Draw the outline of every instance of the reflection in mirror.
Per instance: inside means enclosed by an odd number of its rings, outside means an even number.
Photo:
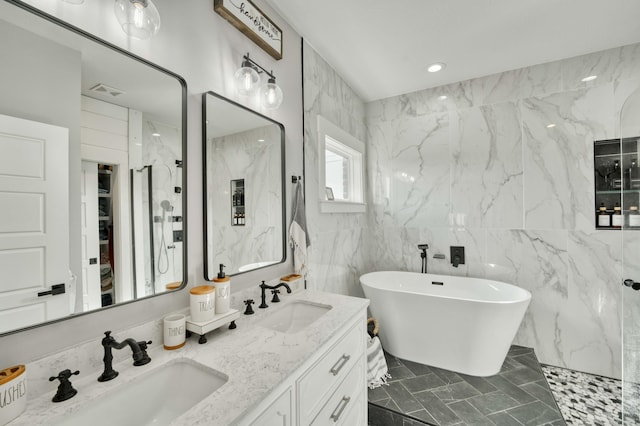
[[[18,1],[0,1],[0,53],[4,65],[0,68],[0,238],[0,334],[6,333],[179,288],[186,281],[184,272],[183,227],[184,199],[182,162],[185,142],[184,117],[185,84],[180,77],[115,48]]]
[[[211,281],[216,275],[219,264],[225,264],[228,274],[237,274],[283,262],[285,258],[284,205],[284,128],[281,124],[209,91],[203,95],[204,139],[204,181],[206,198],[205,209],[205,278]]]

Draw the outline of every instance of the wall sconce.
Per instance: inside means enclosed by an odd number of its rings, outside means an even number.
[[[130,36],[139,39],[148,39],[158,32],[160,25],[160,16],[157,9],[151,0],[116,0],[114,9],[116,17],[124,32]]]
[[[249,58],[249,53],[243,56],[243,61],[241,67],[236,72],[234,76],[238,94],[245,96],[250,96],[259,88],[260,90],[260,101],[264,108],[271,109],[276,109],[281,105],[283,98],[283,93],[281,89],[276,83],[275,75],[264,68]],[[259,87],[261,73],[265,73],[268,77],[267,83]]]

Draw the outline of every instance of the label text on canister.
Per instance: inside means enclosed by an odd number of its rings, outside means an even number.
[[[26,380],[22,380],[17,383],[4,389],[0,394],[0,409],[5,407],[9,405],[18,400],[26,395]]]

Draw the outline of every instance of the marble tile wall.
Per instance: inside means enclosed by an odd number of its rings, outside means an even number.
[[[283,258],[282,227],[281,129],[275,125],[269,125],[209,140],[207,152],[208,184],[209,230],[212,243],[208,248],[215,263],[214,272],[219,263],[226,265],[228,273],[237,273],[243,266],[259,262],[278,262]],[[244,179],[245,191],[245,226],[232,226],[231,183],[233,179]]]
[[[308,288],[350,295],[363,295],[359,282],[359,277],[363,272],[366,250],[365,240],[368,227],[367,213],[350,214],[321,214],[319,204],[320,196],[318,176],[318,151],[317,116],[321,115],[331,122],[363,142],[366,137],[364,103],[342,79],[309,45],[303,42],[304,114],[304,137],[305,199],[308,230],[311,243],[309,250],[309,271],[307,275],[307,284]]]
[[[431,272],[492,278],[515,284],[531,291],[534,298],[514,343],[534,348],[542,363],[619,378],[621,374],[622,257],[623,241],[621,232],[593,230],[593,140],[618,137],[621,126],[618,118],[625,99],[640,86],[640,45],[633,45],[484,77],[372,102],[366,105],[370,229],[360,241],[367,250],[361,270],[399,269],[420,271],[419,243],[430,243],[429,267]],[[449,245],[465,245],[467,263],[454,269],[449,260]],[[640,134],[640,123],[623,122],[625,136]],[[624,232],[624,247],[637,245],[638,233]],[[625,264],[640,264],[640,256],[625,249]],[[588,83],[579,81],[587,75],[598,75],[597,79]],[[434,253],[445,253],[446,260],[433,259]]]

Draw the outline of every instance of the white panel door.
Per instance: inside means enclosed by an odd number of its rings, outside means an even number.
[[[69,294],[69,281],[68,158],[68,129],[13,117],[0,115],[0,272],[0,332],[6,331],[65,316],[70,313]],[[63,284],[65,290],[64,294],[38,296],[38,292],[47,292],[55,284]]]
[[[81,223],[82,245],[82,256],[83,310],[86,311],[102,307],[101,298],[100,255],[98,201],[98,163],[87,161],[83,161],[81,171]]]

